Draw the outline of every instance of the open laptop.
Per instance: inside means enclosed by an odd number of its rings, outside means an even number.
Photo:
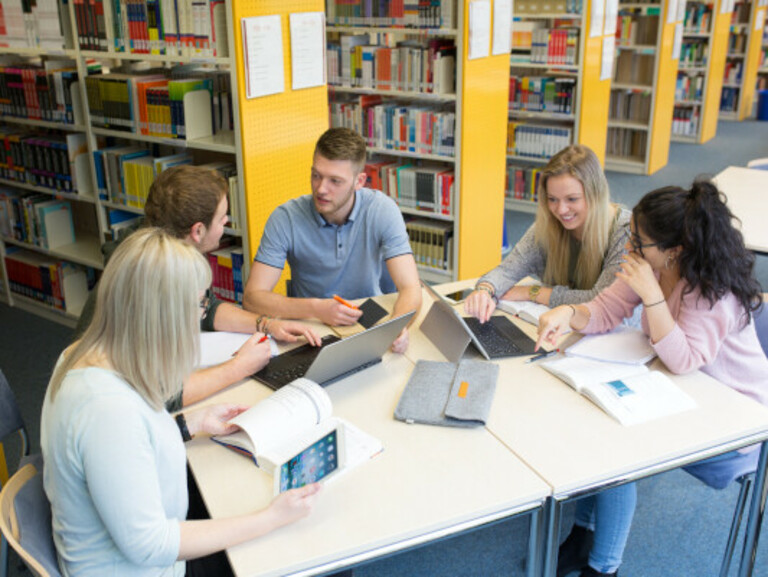
[[[306,344],[272,358],[268,365],[252,377],[276,390],[298,378],[305,377],[323,386],[330,384],[375,364],[381,361],[384,354],[416,312],[412,311],[408,313],[343,339],[333,335],[323,336],[323,343],[319,348]]]
[[[436,299],[421,325],[420,329],[450,362],[458,362],[471,342],[487,360],[499,358],[530,355],[534,354],[535,342],[505,316],[492,316],[488,322],[481,324],[475,317],[462,317],[445,298],[426,283],[421,283]]]

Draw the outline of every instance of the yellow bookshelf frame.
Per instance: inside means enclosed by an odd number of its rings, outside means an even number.
[[[322,86],[298,90],[291,89],[291,63],[289,14],[301,12],[325,12],[324,0],[238,0],[232,2],[234,43],[237,72],[237,89],[240,106],[240,139],[242,150],[246,228],[249,236],[250,261],[255,256],[267,219],[276,207],[290,199],[310,192],[310,172],[314,145],[317,139],[328,127],[327,86]],[[282,28],[285,88],[283,93],[263,97],[247,99],[246,88],[241,19],[245,18],[280,14]],[[283,278],[288,278],[287,266]],[[278,288],[284,287],[284,282],[279,282]]]
[[[713,138],[716,134],[717,124],[719,117],[720,98],[722,91],[731,17],[730,13],[720,13],[721,4],[726,0],[717,0],[712,8],[716,12],[713,19],[710,43],[709,68],[707,75],[704,106],[702,107],[700,136],[698,142],[703,143]]]
[[[755,96],[758,68],[767,8],[763,6],[759,6],[753,0],[750,17],[747,50],[745,56],[745,63],[739,104],[738,117],[739,121],[751,116]]]

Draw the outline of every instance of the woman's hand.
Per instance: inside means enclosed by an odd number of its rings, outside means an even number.
[[[229,434],[239,430],[237,426],[228,422],[249,408],[246,406],[230,404],[217,404],[190,411],[184,411],[184,417],[186,421],[189,432],[193,436],[198,433],[207,433],[213,435]]]
[[[274,529],[294,522],[307,516],[311,511],[321,487],[320,483],[315,483],[299,488],[286,491],[278,495],[272,502],[266,511],[272,519],[272,528]]]
[[[496,303],[487,290],[474,290],[466,299],[464,303],[464,308],[466,313],[475,317],[482,323],[487,322],[490,318],[496,307]]]
[[[625,282],[641,299],[645,305],[651,304],[665,299],[664,295],[658,281],[650,264],[644,259],[634,252],[629,252],[624,257],[624,262],[620,263],[621,270],[616,273],[616,277]]]
[[[561,335],[567,330],[571,328],[571,321],[576,313],[575,307],[571,305],[564,305],[555,308],[543,314],[539,317],[538,338],[534,350],[538,351],[541,345],[546,342],[555,347]]]

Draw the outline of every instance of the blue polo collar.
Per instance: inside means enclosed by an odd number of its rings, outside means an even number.
[[[321,215],[317,212],[312,195],[310,195],[310,209],[314,219],[319,227],[336,226],[330,223]],[[344,226],[344,224],[350,223],[355,221],[361,209],[359,190],[355,190],[355,201],[351,212],[347,219],[347,221],[339,226]]]

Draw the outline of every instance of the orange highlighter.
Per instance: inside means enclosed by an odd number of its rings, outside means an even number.
[[[342,304],[350,308],[357,310],[359,310],[359,307],[349,302],[341,297],[337,295],[333,295],[333,299]]]

